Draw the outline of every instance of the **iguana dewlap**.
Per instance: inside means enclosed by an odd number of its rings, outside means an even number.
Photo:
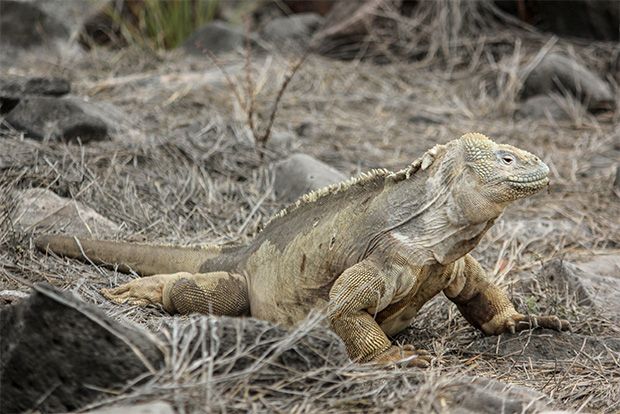
[[[137,272],[145,277],[102,292],[111,301],[141,305],[159,303],[169,312],[189,313],[194,312],[239,316],[247,315],[289,326],[303,320],[312,308],[324,311],[332,328],[343,340],[351,358],[356,361],[392,362],[407,357],[411,365],[428,366],[429,355],[408,346],[401,348],[392,345],[388,337],[408,327],[420,308],[442,290],[470,323],[487,334],[499,334],[537,326],[559,330],[569,329],[569,323],[554,316],[532,317],[518,313],[505,293],[486,279],[485,272],[470,253],[509,203],[537,192],[548,185],[548,167],[534,155],[511,146],[497,144],[481,134],[469,133],[444,145],[437,145],[405,169],[397,172],[375,170],[343,183],[308,194],[276,215],[248,245],[235,247],[184,248],[79,239],[63,236],[43,236],[35,242],[39,249]]]

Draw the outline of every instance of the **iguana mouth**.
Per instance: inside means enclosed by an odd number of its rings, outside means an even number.
[[[508,181],[518,183],[527,183],[541,181],[548,179],[548,171],[543,171],[535,172],[523,175],[512,175],[508,177]]]
[[[549,179],[546,175],[541,177],[522,177],[518,178],[512,177],[507,181],[513,186],[519,188],[541,188],[545,186],[549,183]]]

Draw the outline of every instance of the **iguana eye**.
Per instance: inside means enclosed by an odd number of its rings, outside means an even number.
[[[502,162],[507,165],[509,165],[513,163],[514,161],[514,156],[513,156],[509,154],[503,154],[501,157]]]

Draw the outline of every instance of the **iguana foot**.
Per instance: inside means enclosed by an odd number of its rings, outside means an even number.
[[[571,326],[568,320],[558,318],[557,316],[545,316],[525,315],[516,313],[516,314],[508,316],[506,319],[499,323],[497,329],[495,329],[495,334],[508,333],[514,333],[525,330],[536,328],[544,328],[559,331],[571,331]]]
[[[145,306],[151,304],[163,304],[163,293],[165,285],[171,281],[171,275],[154,275],[133,280],[118,287],[109,289],[105,288],[101,290],[102,295],[111,301],[119,304],[124,303],[132,305]]]
[[[421,368],[429,368],[432,357],[427,351],[421,349],[417,350],[414,346],[407,344],[409,345],[397,346],[393,345],[387,350],[380,354],[370,362],[383,365],[401,364],[405,366]]]

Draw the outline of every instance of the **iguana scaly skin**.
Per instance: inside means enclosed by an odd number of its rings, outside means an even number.
[[[136,272],[145,277],[102,292],[111,301],[141,305],[160,304],[169,312],[201,312],[219,315],[247,315],[289,326],[303,320],[312,309],[324,310],[333,329],[343,340],[353,361],[388,363],[406,358],[411,366],[427,366],[430,356],[409,346],[395,347],[388,338],[409,326],[421,307],[442,290],[472,325],[490,335],[537,327],[568,330],[569,323],[554,316],[533,317],[518,313],[505,293],[487,279],[484,271],[470,253],[509,203],[537,192],[548,185],[548,167],[534,155],[508,145],[498,145],[480,133],[470,133],[444,145],[437,145],[405,169],[394,173],[386,170],[376,170],[351,180],[307,195],[275,216],[247,246],[204,249],[140,245],[119,242],[84,240],[63,236],[43,236],[35,242],[39,249]]]

